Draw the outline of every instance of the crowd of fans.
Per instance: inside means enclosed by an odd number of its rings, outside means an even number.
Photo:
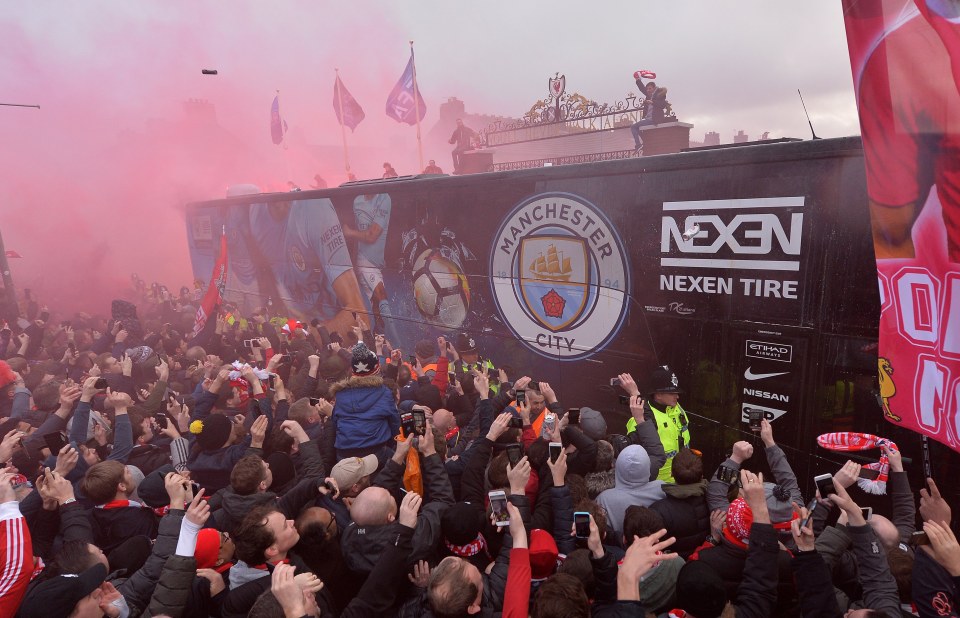
[[[669,482],[657,477],[668,458],[641,396],[630,396],[630,433],[609,429],[601,415],[566,411],[549,384],[529,380],[537,367],[483,371],[493,364],[456,362],[470,352],[460,341],[390,342],[359,325],[345,336],[291,320],[271,318],[267,306],[244,318],[225,305],[210,333],[199,339],[190,336],[196,295],[186,288],[176,297],[141,286],[136,302],[114,301],[110,317],[53,315],[31,298],[20,320],[0,328],[0,569],[0,616],[161,616],[180,617],[425,616],[443,618],[474,615],[515,617],[648,616],[711,618],[722,616],[957,616],[960,550],[951,525],[951,510],[931,479],[920,493],[919,517],[899,452],[888,447],[890,511],[865,514],[856,503],[859,465],[850,461],[834,473],[829,495],[804,496],[770,423],[763,421],[759,435],[763,451],[737,441],[719,471],[704,470],[700,455],[686,446],[671,456]],[[749,471],[763,458],[773,478]]]

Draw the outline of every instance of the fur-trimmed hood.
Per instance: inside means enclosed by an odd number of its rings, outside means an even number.
[[[333,397],[339,392],[346,389],[373,388],[383,386],[383,378],[379,375],[373,375],[371,376],[352,376],[346,379],[337,382],[330,387],[330,393]]]

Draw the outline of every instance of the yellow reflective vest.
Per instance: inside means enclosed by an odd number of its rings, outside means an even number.
[[[669,407],[662,411],[647,401],[645,405],[645,416],[652,417],[650,420],[655,423],[661,443],[667,456],[666,462],[659,471],[658,479],[667,482],[673,483],[672,470],[672,461],[675,455],[683,448],[689,447],[690,443],[689,421],[686,413],[679,404]],[[636,420],[632,418],[627,421],[627,434],[636,430]],[[650,415],[646,415],[646,408],[650,411]]]

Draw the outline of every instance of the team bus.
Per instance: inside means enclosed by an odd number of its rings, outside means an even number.
[[[691,445],[703,453],[708,471],[721,462],[736,439],[759,441],[746,422],[752,409],[770,420],[804,488],[815,474],[834,470],[846,457],[817,448],[815,438],[824,432],[853,430],[894,438],[912,464],[914,488],[920,480],[921,438],[884,420],[878,380],[877,336],[880,304],[867,205],[863,154],[859,137],[686,151],[653,157],[460,176],[420,176],[352,183],[316,191],[244,195],[188,205],[187,230],[195,276],[209,278],[223,229],[228,241],[229,269],[225,297],[243,310],[269,304],[275,314],[323,321],[331,332],[348,328],[358,310],[396,345],[467,332],[482,354],[515,378],[520,371],[553,385],[564,407],[594,407],[604,412],[611,433],[624,433],[629,412],[611,378],[630,371],[642,389],[655,367],[667,364],[678,377],[682,406],[690,413]],[[930,444],[935,472],[944,475],[957,471],[956,458],[945,446]]]

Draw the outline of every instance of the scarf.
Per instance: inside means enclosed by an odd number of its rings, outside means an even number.
[[[128,508],[147,508],[139,502],[131,500],[114,500],[95,507],[98,508],[107,510],[111,509]]]
[[[893,451],[900,451],[893,441],[870,434],[855,432],[835,432],[820,435],[817,439],[818,445],[829,450],[841,452],[850,452],[876,449],[885,445]],[[864,467],[879,471],[879,477],[875,480],[858,478],[857,483],[865,492],[877,495],[885,495],[889,472],[889,459],[886,454],[882,452],[878,462],[865,465]]]
[[[454,545],[448,541],[444,541],[447,548],[453,555],[463,558],[475,556],[482,551],[487,551],[487,543],[481,532],[473,541],[464,545]]]

